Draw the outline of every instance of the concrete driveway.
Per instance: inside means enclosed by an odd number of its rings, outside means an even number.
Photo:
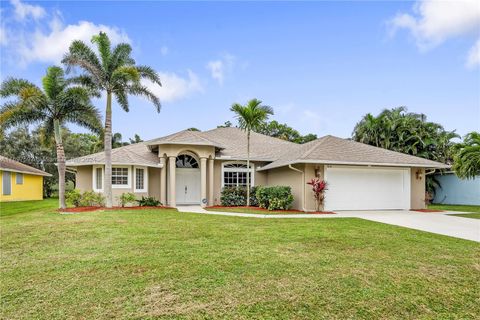
[[[458,212],[442,212],[428,213],[412,211],[337,211],[339,217],[355,217],[364,219],[413,229],[430,232],[443,235],[480,242],[480,219],[476,219],[460,217],[456,217],[448,214],[458,214]]]

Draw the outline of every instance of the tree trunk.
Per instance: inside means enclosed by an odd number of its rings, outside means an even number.
[[[54,135],[56,143],[57,163],[58,174],[59,178],[58,182],[59,200],[59,209],[66,209],[65,200],[65,173],[66,169],[65,164],[65,155],[62,138],[60,124],[58,120],[54,120]]]
[[[248,130],[247,133],[247,207],[250,206],[250,164],[250,130]]]
[[[111,208],[113,204],[112,193],[112,178],[111,180],[112,172],[111,154],[112,146],[112,109],[112,93],[107,91],[107,101],[105,121],[104,144],[105,163],[104,182],[104,193],[106,200],[106,207]]]

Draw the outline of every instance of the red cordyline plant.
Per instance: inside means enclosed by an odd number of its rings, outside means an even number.
[[[320,209],[323,204],[325,197],[325,190],[327,190],[327,182],[318,178],[314,178],[307,182],[307,184],[312,186],[312,190],[314,193],[314,198],[316,202],[316,210],[320,212]]]

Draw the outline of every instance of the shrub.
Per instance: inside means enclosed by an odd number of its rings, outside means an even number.
[[[79,206],[104,206],[105,202],[105,198],[102,194],[91,191],[85,191],[82,195],[81,197]]]
[[[86,191],[82,193],[77,189],[69,191],[66,195],[66,201],[68,205],[76,207],[89,206],[104,206],[105,199],[103,195],[99,193],[96,193],[92,191]]]
[[[222,206],[246,206],[247,202],[246,200],[247,196],[247,192],[246,187],[223,187],[220,198]],[[250,187],[250,206],[258,206],[258,202],[256,196],[256,191],[257,187]]]
[[[290,209],[294,199],[291,193],[291,188],[287,186],[269,186],[265,187],[258,187],[256,191],[256,196],[258,203],[261,208],[265,208],[269,210],[285,210]]]
[[[66,195],[66,201],[67,205],[77,207],[80,205],[80,201],[82,196],[80,191],[78,189],[74,189],[72,190],[67,192]]]
[[[147,197],[141,196],[143,197],[139,200],[136,200],[140,206],[159,206],[163,204],[158,200],[153,197]]]
[[[122,207],[126,207],[124,206],[130,203],[132,204],[136,202],[136,198],[135,194],[127,192],[128,193],[122,193],[118,198],[119,201]]]

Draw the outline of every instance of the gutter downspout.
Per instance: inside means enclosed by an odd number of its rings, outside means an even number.
[[[428,172],[425,172],[425,176],[435,173],[436,169],[432,169]]]
[[[294,167],[290,164],[289,163],[288,168],[294,171],[298,172],[302,174],[302,208],[304,212],[306,212],[305,203],[305,175],[304,171],[301,170]]]

